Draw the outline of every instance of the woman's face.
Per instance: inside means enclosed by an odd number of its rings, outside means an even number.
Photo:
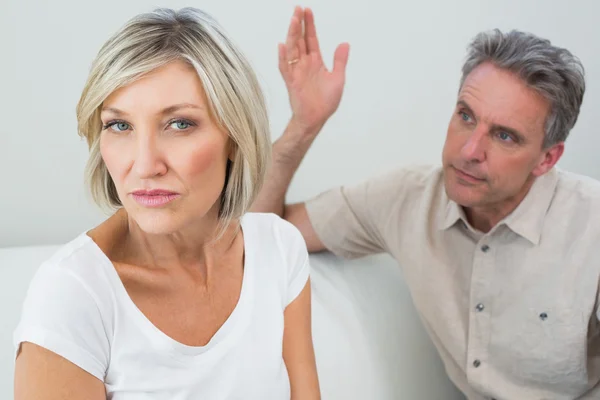
[[[104,101],[101,112],[102,128],[100,143],[101,155],[114,182],[120,199],[129,216],[147,233],[160,234],[174,233],[190,224],[196,224],[203,219],[217,217],[220,195],[224,186],[227,160],[230,155],[228,134],[218,127],[210,115],[204,90],[195,70],[185,62],[173,62],[150,73],[133,83],[115,91]]]

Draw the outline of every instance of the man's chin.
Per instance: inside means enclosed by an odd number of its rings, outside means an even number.
[[[448,198],[456,203],[461,206],[467,208],[476,207],[482,203],[481,194],[477,192],[472,188],[466,187],[457,183],[451,183],[449,184],[446,180],[445,185],[445,191]]]

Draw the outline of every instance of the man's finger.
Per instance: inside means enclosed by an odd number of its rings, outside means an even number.
[[[321,60],[321,55],[319,43],[317,35],[315,22],[314,19],[314,15],[311,9],[307,8],[304,13],[305,35],[306,48],[308,53],[316,53]]]
[[[278,43],[278,64],[280,72],[285,80],[287,80],[287,76],[289,71],[289,65],[287,61],[286,52],[286,48],[284,44],[280,43]]]
[[[299,43],[302,39],[302,29],[301,22],[303,18],[303,11],[301,7],[296,7],[293,15],[291,19],[286,40],[286,56],[288,61],[295,60],[300,57],[300,52]]]
[[[299,56],[302,57],[306,55],[307,53],[307,49],[305,39],[305,34],[303,25],[301,19],[300,33],[300,37],[298,40],[298,46]]]
[[[291,20],[287,38],[285,46],[286,48],[286,56],[288,61],[298,59],[300,54],[298,43],[300,39],[301,33],[300,21],[294,15]]]
[[[345,70],[349,56],[349,43],[341,43],[336,49],[334,55],[333,74],[345,74]]]

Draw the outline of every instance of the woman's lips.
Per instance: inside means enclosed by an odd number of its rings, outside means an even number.
[[[135,201],[139,204],[144,207],[153,208],[161,207],[171,202],[180,197],[180,194],[171,191],[160,189],[155,189],[151,190],[137,190],[132,192],[131,195]]]

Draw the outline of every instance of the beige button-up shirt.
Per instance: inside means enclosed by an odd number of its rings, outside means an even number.
[[[380,252],[390,253],[402,268],[415,305],[452,381],[470,399],[600,399],[600,335],[598,298],[600,269],[600,182],[556,169],[537,179],[523,202],[507,217],[486,234],[474,230],[467,221],[461,208],[446,196],[441,168],[415,167],[397,170],[354,186],[330,190],[306,203],[309,217],[319,237],[328,249],[341,257],[352,258]]]

